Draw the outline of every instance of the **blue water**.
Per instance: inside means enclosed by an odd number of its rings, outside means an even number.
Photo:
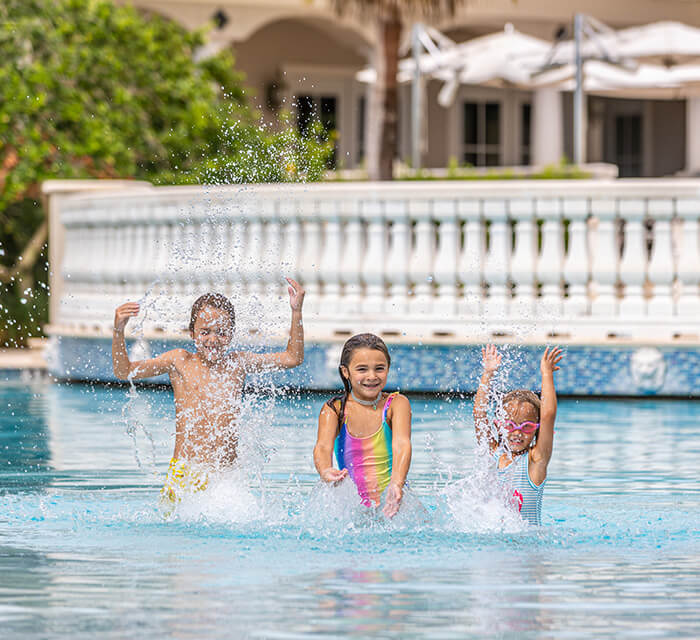
[[[137,636],[188,638],[483,638],[633,638],[700,637],[700,424],[699,402],[647,400],[561,400],[554,452],[545,493],[542,529],[531,529],[480,522],[469,491],[445,510],[445,487],[455,486],[475,468],[469,401],[413,398],[414,425],[411,487],[430,513],[429,523],[416,518],[393,526],[337,522],[314,501],[318,494],[311,456],[321,395],[275,400],[259,399],[266,462],[250,491],[257,506],[245,506],[236,490],[211,512],[165,522],[155,508],[172,441],[172,399],[167,391],[140,390],[142,426],[153,436],[155,449],[138,429],[134,441],[125,430],[126,389],[14,382],[0,388],[0,638],[121,638]]]

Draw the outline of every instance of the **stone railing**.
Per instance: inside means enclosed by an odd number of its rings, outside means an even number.
[[[144,330],[172,332],[185,326],[192,299],[204,291],[220,290],[238,302],[255,299],[263,310],[286,294],[282,273],[302,280],[307,291],[306,322],[310,338],[327,339],[362,330],[379,331],[398,340],[472,340],[487,335],[596,341],[612,337],[654,340],[697,337],[700,314],[700,181],[686,180],[355,183],[213,187],[127,187],[84,193],[59,193],[44,185],[50,199],[53,270],[51,324],[56,333],[110,330],[114,306],[125,300],[147,298],[157,309],[145,321]]]

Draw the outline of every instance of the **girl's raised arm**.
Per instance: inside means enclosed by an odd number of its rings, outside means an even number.
[[[532,451],[532,459],[535,464],[544,465],[544,472],[552,454],[554,426],[557,412],[557,399],[553,376],[554,371],[561,369],[557,366],[563,357],[562,350],[558,347],[551,348],[547,347],[541,360],[542,387],[540,413],[540,427],[538,431],[537,439]]]
[[[333,483],[338,482],[347,476],[348,472],[347,469],[337,470],[332,465],[333,448],[338,429],[338,424],[339,418],[335,411],[327,404],[323,404],[319,417],[317,441],[313,453],[314,463],[318,473],[322,480],[326,482]]]
[[[393,517],[398,511],[403,495],[403,489],[410,466],[412,454],[411,435],[411,409],[409,401],[405,396],[396,395],[390,407],[391,415],[392,445],[392,470],[391,479],[387,489],[385,506],[383,512],[388,517]]]
[[[473,409],[473,416],[477,442],[479,444],[486,442],[491,450],[494,451],[498,444],[489,427],[487,414],[491,381],[501,362],[501,357],[494,344],[490,344],[482,349],[482,356],[483,372],[478,389],[475,395]]]

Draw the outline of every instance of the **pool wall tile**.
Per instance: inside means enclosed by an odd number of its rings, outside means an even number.
[[[700,345],[669,345],[649,346],[627,345],[569,345],[564,347],[565,357],[555,377],[558,392],[566,395],[700,396]],[[408,391],[429,392],[475,392],[480,376],[481,345],[389,344],[392,360],[388,386]],[[99,338],[63,337],[55,336],[47,354],[50,374],[59,379],[110,382],[116,380],[112,371],[110,339]],[[251,378],[250,383],[258,385],[279,384],[316,390],[341,388],[337,367],[340,351],[340,343],[307,343],[303,365],[293,370],[274,372]],[[499,346],[503,356],[503,362],[495,382],[504,388],[524,388],[540,390],[539,362],[545,345],[522,345],[508,344]],[[146,354],[156,355],[166,350],[179,347],[192,349],[192,343],[184,341],[149,340],[146,347]],[[148,381],[167,383],[167,378],[162,376]],[[134,347],[134,341],[128,341],[130,352]]]

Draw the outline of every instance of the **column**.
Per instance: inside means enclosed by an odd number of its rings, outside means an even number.
[[[563,122],[561,93],[556,89],[547,87],[538,89],[533,92],[532,113],[532,135],[531,164],[538,165],[558,164],[563,156]]]
[[[700,96],[691,96],[686,99],[686,162],[685,171],[692,175],[700,174]]]

